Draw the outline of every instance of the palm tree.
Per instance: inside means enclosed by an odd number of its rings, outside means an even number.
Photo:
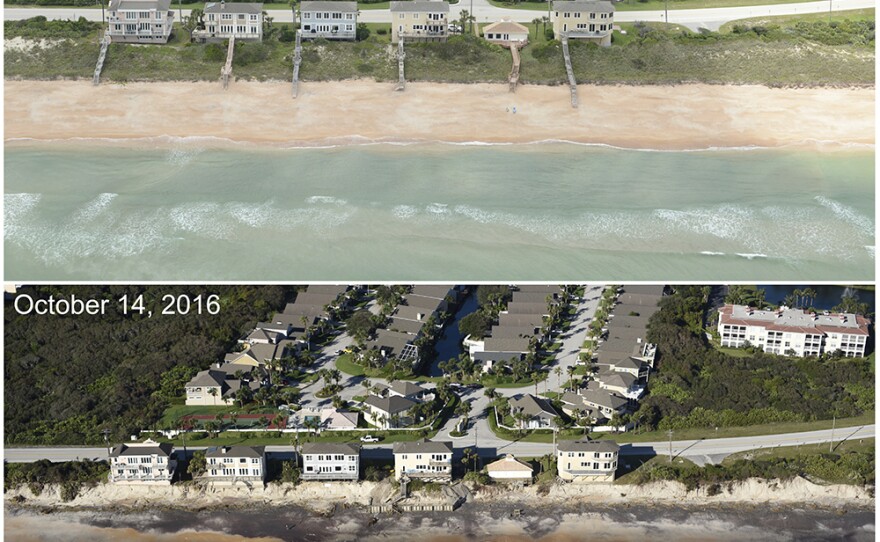
[[[287,423],[287,417],[283,414],[278,413],[273,419],[272,424],[278,429],[282,429],[286,428]]]
[[[230,423],[233,429],[235,429],[238,418],[238,412],[233,412],[229,414]]]
[[[541,18],[534,18],[531,23],[534,25],[535,29],[535,39],[537,39],[538,25],[541,24],[542,20]]]
[[[557,378],[557,387],[561,389],[561,380],[562,368],[558,366],[554,369],[554,373],[556,374]]]
[[[550,17],[548,16],[544,16],[540,19],[543,24],[543,31],[545,35],[546,33],[547,25],[550,21]]]

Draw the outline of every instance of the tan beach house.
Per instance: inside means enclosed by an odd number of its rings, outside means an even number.
[[[166,44],[171,34],[174,18],[174,14],[170,7],[170,0],[110,0],[108,14],[109,23],[107,34],[113,42],[143,43],[150,44]]]
[[[614,482],[619,453],[619,446],[613,441],[578,441],[574,442],[564,441],[559,443],[557,450],[557,465],[559,477],[564,480],[583,483],[604,482]]]
[[[398,442],[393,444],[394,466],[395,479],[399,480],[404,477],[421,479],[431,481],[451,481],[452,473],[452,444],[448,442],[437,442],[424,439],[411,442]]]
[[[305,1],[300,3],[300,25],[303,39],[313,39],[318,38],[342,40],[356,40],[357,16],[358,12],[357,3],[353,1]],[[301,300],[297,296],[297,301]]]
[[[505,18],[500,21],[488,25],[483,28],[483,37],[489,42],[498,44],[505,47],[509,47],[515,45],[520,48],[524,46],[528,43],[529,32],[528,28],[523,25],[513,21],[508,18]]]
[[[580,39],[603,46],[610,46],[615,8],[611,2],[603,1],[568,0],[564,1],[552,1],[551,16],[555,38],[559,38],[564,35],[571,39]]]
[[[206,2],[204,10],[204,30],[197,30],[192,33],[193,40],[200,42],[219,42],[233,37],[237,40],[256,41],[262,41],[263,33],[263,3],[228,2]]]
[[[110,469],[109,480],[114,483],[162,485],[170,485],[173,476],[178,463],[173,457],[173,445],[169,443],[158,443],[149,439],[141,443],[135,443],[121,444],[113,448],[110,454]]]
[[[439,0],[411,0],[407,1],[390,1],[390,8],[392,19],[392,43],[396,44],[400,41],[408,42],[413,41],[446,41],[448,37],[448,25],[449,3]]]

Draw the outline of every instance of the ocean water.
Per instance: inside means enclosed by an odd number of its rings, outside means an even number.
[[[201,140],[140,141],[123,146],[89,142],[16,142],[5,147],[4,235],[6,280],[605,280],[873,280],[874,261],[874,147],[827,151],[745,149],[661,152],[554,143],[524,145],[382,144],[313,148],[269,148],[246,145],[224,146]]]

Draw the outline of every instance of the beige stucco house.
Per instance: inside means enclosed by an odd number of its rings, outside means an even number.
[[[107,34],[113,42],[141,43],[150,44],[162,44],[167,43],[171,33],[174,20],[174,12],[170,8],[170,0],[111,0],[108,9],[108,25]]]
[[[615,8],[610,1],[564,0],[552,1],[551,13],[554,35],[558,38],[566,34],[570,39],[581,39],[603,46],[610,46]]]
[[[619,447],[616,443],[609,441],[579,441],[573,442],[563,441],[557,447],[557,464],[558,474],[561,479],[568,481],[584,483],[605,482],[614,482],[619,453]]]
[[[523,25],[513,21],[508,18],[506,18],[501,21],[490,24],[483,28],[483,35],[485,40],[507,47],[515,44],[519,47],[522,47],[528,43],[529,33],[528,28]]]
[[[392,43],[396,44],[401,40],[405,42],[414,41],[446,41],[448,37],[448,25],[449,3],[439,0],[411,0],[407,1],[390,1],[390,8],[392,20]]]
[[[399,480],[403,477],[414,478],[435,481],[450,481],[452,476],[452,456],[453,450],[451,442],[436,442],[424,439],[412,442],[398,442],[393,444],[394,466],[395,479]]]
[[[177,463],[173,456],[173,445],[169,443],[158,443],[149,439],[141,443],[134,443],[122,444],[114,447],[110,454],[110,471],[109,478],[112,483],[162,485],[170,485]]]

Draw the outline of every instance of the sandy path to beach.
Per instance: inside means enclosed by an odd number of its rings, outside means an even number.
[[[307,143],[359,136],[371,139],[506,142],[526,142],[557,139],[634,148],[679,149],[750,146],[814,145],[819,142],[874,144],[874,89],[774,89],[758,86],[683,85],[679,86],[580,86],[580,108],[570,107],[568,87],[521,86],[514,95],[500,84],[465,85],[410,83],[404,92],[394,92],[392,84],[358,81],[302,84],[299,99],[291,98],[289,83],[234,82],[225,92],[219,83],[141,83],[92,85],[86,81],[5,81],[5,138],[65,139],[74,137],[135,138],[158,136],[208,136],[265,143]]]

